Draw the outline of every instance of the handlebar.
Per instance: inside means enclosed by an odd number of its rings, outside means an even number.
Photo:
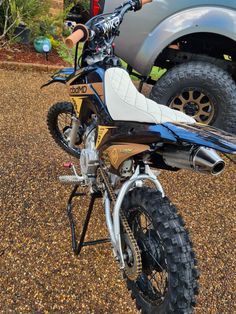
[[[122,21],[124,15],[127,11],[132,10],[137,10],[142,8],[142,6],[148,3],[150,3],[154,0],[131,0],[126,2],[121,6],[121,10],[118,15],[113,16],[113,18],[108,18],[95,25],[95,27],[93,30],[97,35],[100,34],[106,34],[108,30],[114,27],[114,26],[118,28],[118,27]],[[77,24],[74,29],[73,33],[65,39],[65,43],[68,48],[72,48],[79,42],[84,42],[88,40],[90,35],[90,31],[89,30],[85,25],[81,24]]]
[[[89,36],[89,31],[87,27],[85,25],[81,24],[77,24],[75,27],[74,31],[71,35],[66,38],[65,43],[68,48],[72,48],[79,42],[83,42],[88,40]]]
[[[148,3],[150,3],[154,0],[141,0],[141,2],[142,6]]]

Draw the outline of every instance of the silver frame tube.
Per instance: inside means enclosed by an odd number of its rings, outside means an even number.
[[[110,209],[110,202],[107,191],[104,195],[104,200],[105,212],[106,222],[108,230],[113,247],[116,247],[116,243],[115,239],[114,232],[113,224]]]
[[[106,191],[105,196],[105,207],[106,221],[108,229],[113,246],[119,257],[120,266],[122,270],[125,266],[121,243],[120,228],[120,211],[123,200],[127,192],[134,186],[137,181],[141,181],[146,180],[153,182],[157,190],[161,192],[163,198],[165,196],[164,191],[160,183],[156,177],[152,172],[149,166],[147,164],[145,167],[145,174],[140,174],[140,167],[138,166],[133,176],[129,180],[125,182],[120,190],[114,207],[113,214],[113,222],[111,217],[110,208],[110,202]]]

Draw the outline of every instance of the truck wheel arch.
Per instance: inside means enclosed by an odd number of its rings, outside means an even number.
[[[148,75],[150,72],[157,58],[164,49],[180,38],[189,34],[204,33],[209,33],[218,34],[228,38],[236,42],[236,26],[235,22],[236,18],[236,12],[230,9],[210,6],[205,6],[185,10],[177,13],[164,20],[152,31],[146,39],[131,65],[139,72],[143,75]],[[144,55],[147,62],[144,61]]]

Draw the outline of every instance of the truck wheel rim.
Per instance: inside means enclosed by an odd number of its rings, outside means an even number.
[[[212,121],[214,117],[215,113],[215,109],[213,104],[209,97],[204,93],[199,90],[196,89],[192,90],[186,90],[175,96],[172,100],[169,105],[170,108],[183,112],[188,115],[194,118],[197,122],[206,124],[210,124]]]

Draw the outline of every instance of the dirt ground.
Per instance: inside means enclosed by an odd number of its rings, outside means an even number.
[[[109,244],[84,249],[79,259],[72,254],[70,244],[70,232],[65,207],[70,188],[62,186],[57,179],[58,175],[66,172],[61,166],[64,161],[72,160],[69,156],[56,146],[50,137],[46,125],[46,116],[49,106],[56,101],[67,99],[66,92],[61,86],[40,90],[40,85],[48,79],[48,74],[29,73],[0,70],[0,161],[0,208],[0,313],[111,313],[137,313],[134,305],[113,259]],[[201,288],[195,313],[200,314],[236,314],[235,299],[236,284],[235,279],[235,221],[236,199],[236,166],[228,160],[225,173],[217,178],[184,171],[174,173],[162,172],[160,179],[168,195],[180,209],[191,235],[199,262]],[[98,201],[91,223],[89,238],[95,238],[106,235],[102,205]],[[88,198],[78,202],[77,224],[79,225],[85,212]]]

